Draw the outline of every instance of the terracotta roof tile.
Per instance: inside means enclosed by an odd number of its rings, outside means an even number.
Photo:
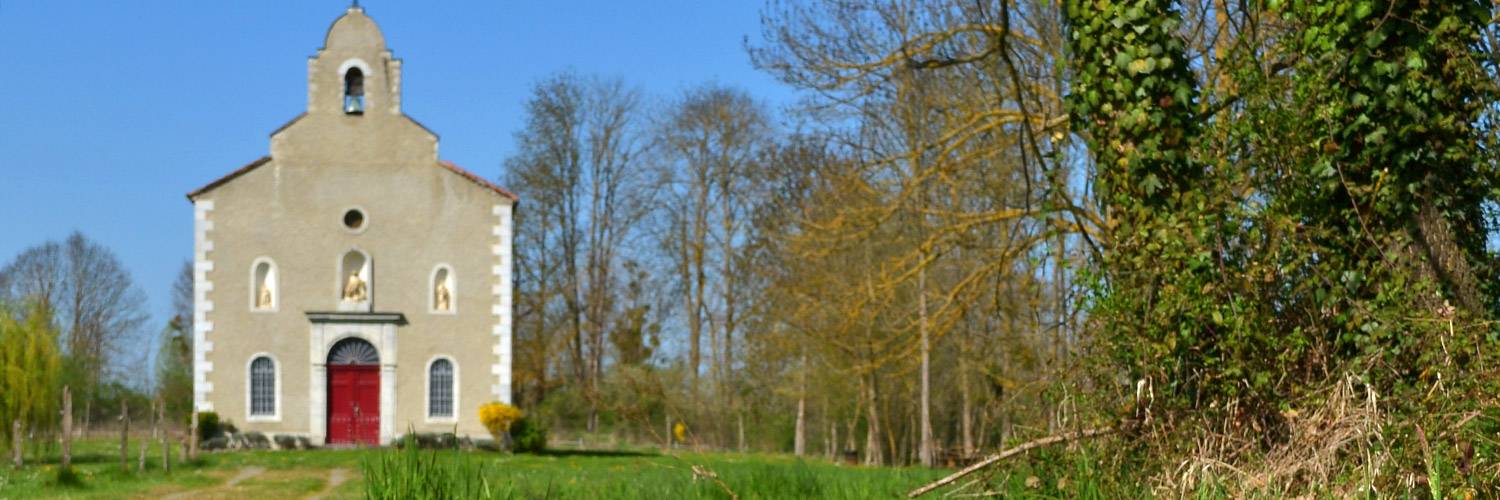
[[[482,186],[510,199],[513,202],[519,202],[519,197],[513,193],[486,180],[481,177],[466,170],[447,160],[439,160],[439,165]]]

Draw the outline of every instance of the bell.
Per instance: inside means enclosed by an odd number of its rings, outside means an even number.
[[[364,100],[362,95],[346,95],[344,101],[344,112],[347,114],[362,114],[364,107]]]

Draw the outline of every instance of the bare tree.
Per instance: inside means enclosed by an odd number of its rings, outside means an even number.
[[[532,253],[518,260],[523,277],[534,276],[540,281],[522,291],[531,294],[526,313],[536,315],[534,323],[542,333],[549,329],[549,304],[556,299],[565,314],[565,345],[573,381],[589,402],[588,429],[592,431],[598,422],[598,390],[608,345],[605,338],[617,313],[618,281],[614,274],[621,260],[619,248],[647,207],[639,197],[637,161],[643,147],[638,128],[639,100],[638,93],[618,80],[586,78],[563,72],[536,85],[528,105],[527,127],[517,134],[520,151],[507,161],[508,176],[540,202],[529,210],[540,224],[520,227],[521,237],[549,253]]]
[[[48,242],[26,249],[0,271],[0,297],[14,301],[37,300],[54,313],[62,332],[61,341],[66,360],[67,377],[84,401],[83,426],[86,430],[98,386],[110,375],[109,371],[125,360],[120,355],[125,347],[140,339],[141,329],[148,317],[145,308],[145,296],[111,250],[75,231],[62,242]]]
[[[988,0],[978,2],[887,0],[771,3],[763,19],[764,45],[750,49],[755,63],[785,82],[809,92],[807,115],[832,129],[851,148],[874,198],[869,206],[848,205],[818,218],[803,235],[821,232],[825,241],[811,248],[894,245],[870,254],[875,272],[868,281],[867,297],[842,306],[866,309],[907,335],[870,354],[873,359],[916,376],[910,381],[869,380],[863,392],[874,400],[884,391],[917,403],[909,430],[903,410],[887,411],[881,424],[887,443],[911,435],[918,461],[933,464],[939,446],[933,410],[946,395],[932,389],[944,379],[964,389],[970,357],[982,356],[960,344],[941,341],[948,334],[992,323],[1001,308],[972,309],[986,297],[1027,300],[1028,317],[1061,325],[1066,309],[1046,307],[1049,297],[1000,295],[986,285],[1001,275],[1029,282],[1048,274],[1055,282],[1051,290],[1027,288],[1060,301],[1070,285],[1063,273],[1070,254],[1100,223],[1070,176],[1060,129],[1067,122],[1060,97],[1065,90],[1055,62],[1061,53],[1061,29],[1053,5],[1036,1]],[[1067,336],[1060,328],[1047,330],[1051,337],[1026,344],[1056,360],[1064,356]],[[961,413],[956,426],[962,435],[968,406],[954,400]],[[871,421],[884,402],[867,402]],[[897,446],[890,447],[892,461],[904,460]],[[983,321],[962,321],[976,313]]]
[[[586,237],[587,316],[589,347],[589,389],[593,401],[589,419],[589,430],[595,430],[598,418],[598,394],[607,347],[607,336],[617,316],[621,283],[615,277],[620,260],[620,247],[636,223],[647,211],[647,204],[640,197],[639,169],[635,163],[641,156],[642,143],[639,127],[639,94],[616,80],[593,80],[587,87],[584,121],[588,160],[586,169],[589,230]]]
[[[739,324],[738,307],[746,298],[743,289],[743,253],[748,241],[752,206],[761,199],[749,194],[759,164],[773,137],[769,114],[753,97],[741,90],[710,84],[690,90],[673,104],[657,126],[657,140],[661,147],[664,208],[672,222],[662,247],[670,248],[683,295],[682,314],[689,328],[689,370],[694,382],[692,394],[697,395],[696,381],[700,367],[701,335],[709,324],[713,378],[726,407],[735,412],[740,446],[744,446],[742,418],[734,398],[735,338]],[[711,287],[717,289],[717,297],[709,298]],[[715,271],[711,265],[716,259],[719,268]]]

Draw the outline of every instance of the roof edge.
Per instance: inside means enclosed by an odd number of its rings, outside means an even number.
[[[187,199],[191,202],[196,200],[196,198],[214,189],[271,161],[272,157],[268,155],[251,162],[222,177],[186,194]]]
[[[500,195],[507,198],[514,203],[518,203],[520,199],[517,195],[457,165],[450,161],[441,159],[437,162],[440,167],[444,168]]]
[[[308,115],[307,111],[304,111],[274,130],[269,135],[272,137],[287,129]]]
[[[485,179],[447,160],[440,160],[436,161],[438,166],[458,175],[478,185],[498,194],[514,203],[520,202],[520,198],[516,194]],[[264,156],[243,166],[228,174],[186,194],[187,198],[190,202],[216,188],[252,171],[261,166],[268,163],[272,160],[272,156]]]

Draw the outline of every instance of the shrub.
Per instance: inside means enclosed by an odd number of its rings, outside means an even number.
[[[272,441],[278,449],[286,450],[297,449],[297,442],[294,436],[283,434],[276,434],[271,437]]]
[[[460,443],[458,438],[455,434],[447,432],[443,433],[429,433],[417,432],[409,434],[399,441],[395,442],[395,447],[402,448],[410,444],[422,449],[453,449],[458,448]]]
[[[524,413],[516,407],[500,402],[491,402],[481,406],[479,410],[480,420],[497,442],[502,442],[504,437],[508,436],[512,425],[523,417]]]
[[[220,435],[225,431],[216,412],[208,411],[198,413],[198,438],[200,442],[207,441]]]
[[[524,453],[539,453],[546,450],[548,431],[546,426],[535,419],[523,417],[516,421],[510,429],[510,434],[513,440],[514,451]]]
[[[270,448],[270,440],[262,433],[255,431],[251,431],[241,435],[242,442],[247,449],[266,449]]]

